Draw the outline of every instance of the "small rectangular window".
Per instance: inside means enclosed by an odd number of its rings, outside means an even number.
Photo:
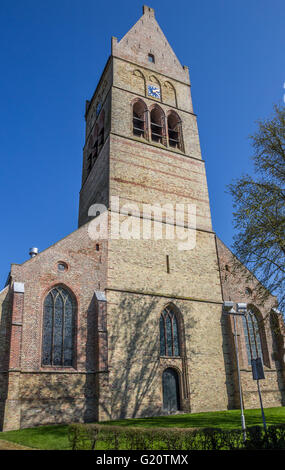
[[[169,255],[166,255],[166,265],[167,273],[170,273],[170,268],[169,259]]]
[[[148,54],[148,61],[152,63],[155,63],[155,59],[153,54]]]

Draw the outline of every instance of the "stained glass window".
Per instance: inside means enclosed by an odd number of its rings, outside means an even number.
[[[73,365],[75,319],[75,305],[73,299],[68,291],[61,287],[56,287],[49,292],[44,302],[43,323],[42,365],[71,366]]]
[[[174,312],[170,307],[166,307],[162,313],[160,319],[160,356],[179,356],[180,354],[179,340],[178,325],[176,316]]]
[[[255,359],[258,357],[263,358],[262,352],[262,348],[260,334],[260,327],[257,320],[256,316],[250,311],[247,316],[248,317],[243,316],[243,324],[246,346],[248,360],[248,364],[251,364],[251,358]]]

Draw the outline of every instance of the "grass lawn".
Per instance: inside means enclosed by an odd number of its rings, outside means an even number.
[[[241,427],[240,414],[240,410],[228,410],[230,411],[210,412],[191,414],[184,414],[160,417],[111,421],[100,424],[142,427],[146,428],[155,427],[166,427],[199,428],[210,427],[228,429],[237,429]],[[45,450],[65,450],[70,448],[67,434],[68,426],[64,425],[55,425],[51,426],[44,426],[0,433],[0,439],[17,443],[28,447]],[[273,425],[285,423],[285,407],[265,408],[265,414],[267,425]],[[261,409],[245,410],[246,426],[262,425]]]

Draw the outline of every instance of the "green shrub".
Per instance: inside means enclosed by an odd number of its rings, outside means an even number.
[[[252,450],[265,449],[285,449],[285,425],[269,426],[266,432],[259,426],[255,426],[247,429],[247,438],[245,444],[243,441],[243,435],[241,430],[226,430],[214,428],[195,429],[183,428],[142,428],[101,425],[99,424],[74,424],[69,426],[68,437],[73,450],[94,450],[100,448],[116,450],[166,450],[170,451],[175,450],[229,450],[248,449]]]
[[[265,449],[274,450],[285,450],[285,425],[277,425],[275,426],[269,426],[266,432],[260,426],[255,426],[248,428],[247,433],[247,440],[245,446],[246,449],[255,450],[267,450]]]

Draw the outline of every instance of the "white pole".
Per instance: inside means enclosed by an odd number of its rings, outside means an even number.
[[[246,429],[244,413],[242,396],[241,381],[240,374],[239,359],[238,350],[237,333],[236,322],[235,313],[234,316],[234,330],[235,344],[236,354],[237,366],[238,374],[239,392],[240,398],[241,416],[241,420],[243,435],[243,440],[245,443],[246,439]]]

